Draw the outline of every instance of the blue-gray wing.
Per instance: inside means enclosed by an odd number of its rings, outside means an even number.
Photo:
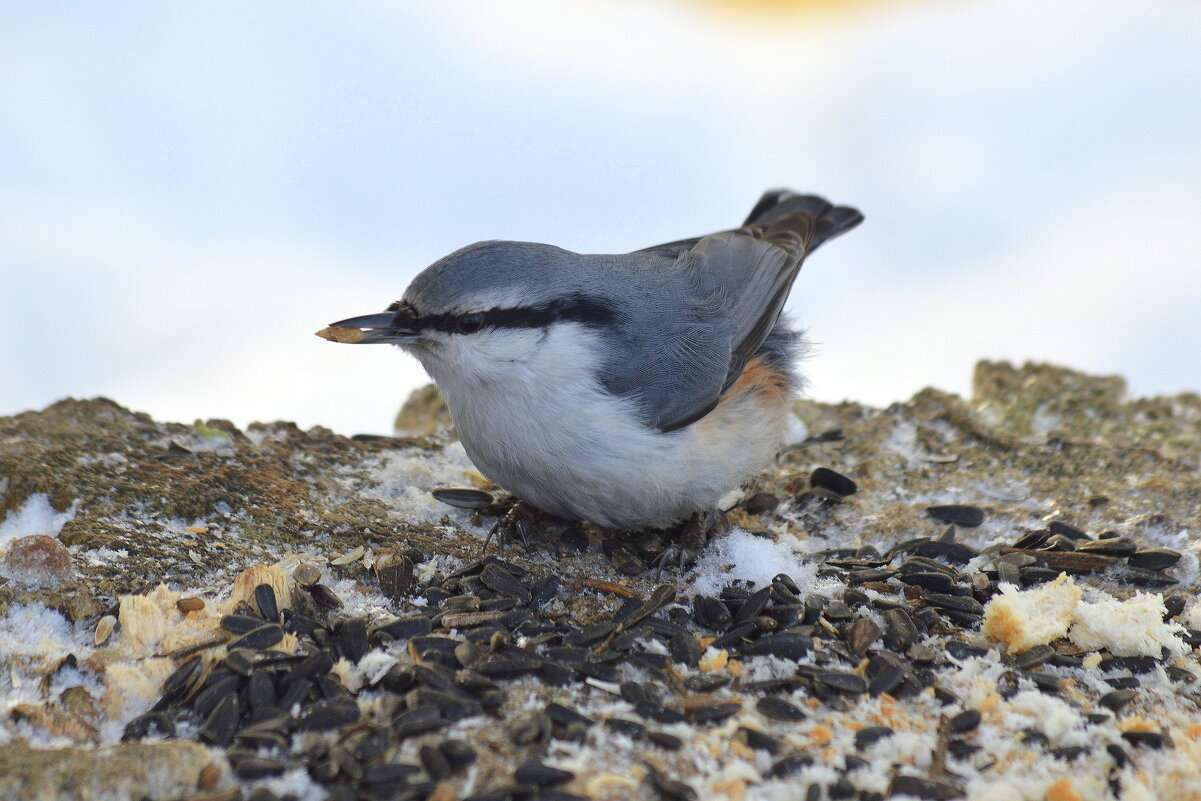
[[[822,199],[779,190],[765,195],[742,228],[651,248],[637,254],[646,266],[659,262],[653,285],[644,287],[647,297],[636,305],[626,341],[618,346],[622,358],[614,359],[603,379],[609,391],[634,398],[648,421],[665,432],[682,428],[707,415],[717,404],[723,390],[735,381],[777,322],[804,257],[820,243],[857,225],[863,218],[854,209],[837,208]]]

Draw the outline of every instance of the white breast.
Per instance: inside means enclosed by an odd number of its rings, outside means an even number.
[[[550,328],[529,359],[486,367],[464,354],[471,363],[426,363],[447,402],[465,450],[479,470],[502,487],[544,511],[567,518],[582,518],[603,526],[630,528],[667,526],[695,511],[711,508],[718,498],[768,462],[776,451],[785,420],[783,410],[759,408],[752,397],[721,406],[700,423],[667,435],[640,423],[632,404],[605,392],[595,381],[595,350],[586,327],[561,323]]]

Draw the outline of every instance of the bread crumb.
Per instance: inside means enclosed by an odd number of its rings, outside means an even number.
[[[357,328],[329,326],[315,333],[316,335],[329,341],[353,344],[363,342],[363,331]]]
[[[754,761],[756,755],[754,749],[736,740],[730,742],[730,751],[737,757],[750,761]]]
[[[1075,610],[1074,621],[1068,636],[1075,645],[1092,650],[1107,648],[1114,656],[1160,656],[1164,647],[1172,653],[1181,653],[1187,648],[1177,635],[1183,630],[1181,624],[1164,621],[1165,607],[1161,596],[1140,592],[1124,601],[1107,597],[1094,602],[1081,602]]]
[[[140,595],[126,595],[120,597],[118,615],[126,643],[135,656],[144,657],[154,653],[167,630],[167,619],[161,607],[151,598]]]
[[[1140,717],[1132,716],[1123,719],[1118,722],[1117,727],[1121,732],[1149,732],[1157,730],[1157,725],[1153,722]]]
[[[278,565],[257,564],[245,569],[236,577],[230,598],[222,605],[221,613],[228,614],[236,611],[239,604],[245,602],[254,608],[258,608],[254,593],[257,586],[264,583],[270,585],[274,592],[279,610],[291,609],[291,594],[288,574]]]
[[[637,789],[641,779],[645,772],[640,765],[632,765],[630,771],[631,775],[625,776],[614,773],[603,773],[588,778],[584,785],[584,794],[589,797],[594,798],[611,791],[616,792],[629,792]],[[641,774],[635,778],[635,773]]]
[[[740,779],[731,779],[726,781],[718,782],[713,784],[713,790],[726,794],[733,801],[741,801],[745,797],[746,787],[746,782]]]
[[[1070,779],[1065,778],[1056,782],[1049,787],[1046,794],[1047,801],[1082,801],[1081,797],[1076,791]]]
[[[726,665],[729,659],[729,652],[723,649],[712,653],[699,661],[698,667],[701,672],[711,672],[723,669]]]
[[[1046,644],[1066,634],[1081,596],[1081,589],[1064,573],[1054,581],[1031,590],[1019,590],[1010,585],[1002,585],[1000,594],[991,599],[985,608],[983,631],[985,635],[1004,644],[1010,653],[1019,653],[1037,645]]]

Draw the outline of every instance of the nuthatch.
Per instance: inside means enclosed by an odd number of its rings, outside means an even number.
[[[801,384],[792,364],[802,339],[780,319],[785,302],[803,259],[822,243],[857,226],[864,217],[853,208],[833,206],[822,198],[778,190],[766,193],[740,228],[617,255],[584,255],[539,243],[488,241],[467,246],[428,266],[385,312],[342,320],[319,334],[335,341],[396,344],[416,357],[436,383],[448,407],[466,453],[483,474],[519,498],[549,514],[621,529],[665,527],[697,511],[711,509],[720,497],[771,462],[787,430],[790,400]]]

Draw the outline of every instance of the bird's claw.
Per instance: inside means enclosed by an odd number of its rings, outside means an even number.
[[[481,556],[486,552],[489,545],[495,536],[498,544],[498,554],[502,556],[506,545],[511,536],[517,538],[525,550],[529,549],[529,535],[534,514],[534,510],[521,500],[515,500],[508,510],[491,527],[481,547]]]
[[[726,512],[718,509],[695,513],[677,528],[664,550],[652,561],[651,566],[656,568],[656,581],[661,578],[664,566],[669,565],[674,561],[677,569],[681,574],[696,561],[700,554],[713,538],[729,532],[731,528]]]

